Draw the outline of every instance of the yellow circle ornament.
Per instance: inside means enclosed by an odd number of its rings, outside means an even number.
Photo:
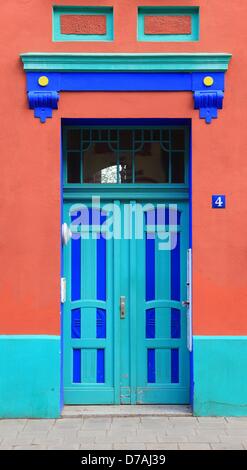
[[[38,80],[39,85],[43,87],[47,86],[49,82],[49,80],[47,76],[40,76]]]
[[[214,81],[213,77],[209,76],[205,76],[207,77],[204,77],[203,82],[205,86],[209,87],[213,85]]]

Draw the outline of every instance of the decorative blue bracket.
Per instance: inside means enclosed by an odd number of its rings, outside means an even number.
[[[34,109],[34,117],[39,118],[41,123],[45,123],[47,118],[52,118],[52,109],[58,109],[59,92],[55,91],[29,91],[28,94],[29,105],[30,109]]]
[[[199,109],[200,118],[205,119],[206,123],[210,124],[213,118],[218,118],[218,109],[222,109],[223,105],[223,101],[224,95],[223,91],[215,90],[217,91],[194,91],[194,101],[195,109]]]
[[[210,124],[212,120],[218,117],[218,111],[223,105],[225,76],[231,56],[230,54],[196,53],[136,54],[85,54],[75,53],[71,54],[61,53],[28,53],[21,56],[27,76],[27,91],[30,108],[34,110],[34,115],[43,123],[52,116],[52,110],[58,108],[59,92],[74,91],[158,91],[192,91],[194,99],[194,108],[199,110],[200,118],[205,119],[206,123]]]

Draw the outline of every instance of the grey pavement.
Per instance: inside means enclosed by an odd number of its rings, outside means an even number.
[[[206,418],[187,416],[136,416],[125,416],[65,417],[55,420],[22,419],[0,420],[0,450],[64,450],[68,449],[93,450],[174,450],[226,450],[247,450],[247,418],[216,418],[212,417]]]

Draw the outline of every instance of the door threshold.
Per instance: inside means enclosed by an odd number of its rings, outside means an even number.
[[[167,416],[177,416],[179,417],[192,416],[192,409],[190,405],[66,405],[63,409],[62,413],[62,417],[65,418],[88,417],[92,418],[99,417],[128,417],[135,416],[142,417],[148,416],[152,417]]]

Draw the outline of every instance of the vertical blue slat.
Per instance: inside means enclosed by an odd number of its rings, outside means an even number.
[[[73,382],[76,383],[80,383],[81,381],[81,349],[73,349]]]
[[[97,383],[104,383],[105,381],[105,366],[104,353],[104,349],[98,349],[97,352]]]
[[[147,301],[156,299],[155,298],[155,239],[149,238],[149,234],[147,232],[146,243],[146,299]]]
[[[147,375],[147,379],[148,383],[155,383],[155,349],[149,349],[147,350],[148,354],[147,363],[148,361],[147,367],[148,371]]]
[[[93,212],[93,210],[90,206],[88,209],[89,220],[88,218],[89,224],[91,226],[93,222],[93,217],[94,215],[94,219],[96,214],[96,218],[97,216],[95,210]]]
[[[147,309],[146,312],[146,338],[155,338],[155,309]]]
[[[76,239],[72,238],[71,243],[72,243],[71,248],[72,253],[71,254],[71,301],[80,300],[81,296],[81,238]],[[72,222],[79,216],[77,212],[73,214],[71,218]]]
[[[177,349],[171,349],[171,383],[179,383],[179,349],[175,348]]]
[[[73,309],[71,312],[71,338],[80,338],[81,336],[81,312],[80,308],[76,308],[78,309]]]
[[[165,210],[165,224],[168,225],[173,225],[173,221],[177,219],[177,225],[180,225],[181,217],[181,211],[177,210],[175,215],[173,212],[176,209],[169,209],[169,207],[168,206]]]
[[[180,234],[179,232],[176,234],[177,238],[177,242],[176,247],[172,250],[171,251],[171,300],[180,300]]]
[[[102,234],[101,233],[99,237],[97,240],[97,299],[100,300],[106,300],[106,240]]]
[[[80,300],[81,296],[81,236],[77,239],[72,238],[71,243],[71,300]],[[71,216],[71,220],[72,224],[78,220],[78,226],[80,226],[80,217],[82,217],[82,211],[75,211]]]
[[[171,252],[171,300],[180,300],[180,234],[179,232],[174,236],[177,236],[177,244],[175,248]],[[181,317],[179,309],[171,308],[171,338],[180,338],[181,334],[181,330],[180,319]]]
[[[98,308],[96,310],[96,337],[99,338],[106,338],[106,312],[104,309]]]
[[[81,239],[72,239],[71,242],[72,242],[72,246],[71,269],[71,299],[72,301],[79,300],[81,296]]]
[[[165,210],[165,224],[168,225],[169,225],[169,208],[168,206]]]
[[[181,336],[181,324],[180,319],[181,313],[180,315],[180,310],[175,308],[172,308],[171,311],[171,338],[180,338]]]

